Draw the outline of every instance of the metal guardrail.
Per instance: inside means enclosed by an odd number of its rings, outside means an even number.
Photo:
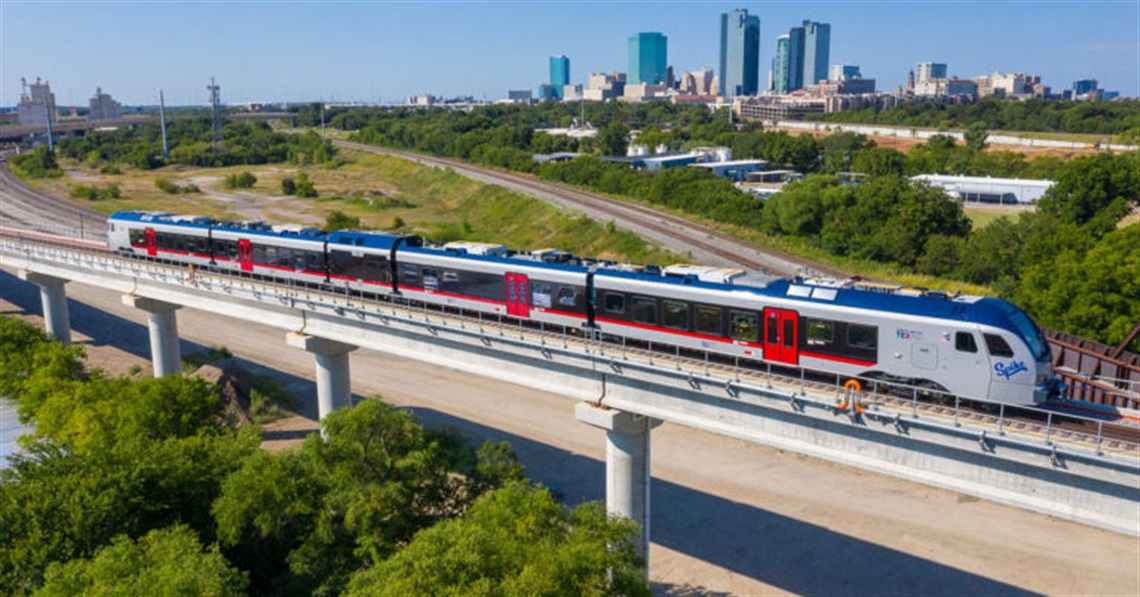
[[[1130,410],[1140,410],[1140,356],[1123,350],[1114,356],[1117,351],[1112,347],[1075,336],[1052,330],[1045,330],[1048,341],[1052,348],[1054,369],[1066,384],[1068,399]]]
[[[658,344],[635,346],[625,341],[609,342],[601,336],[583,335],[579,329],[546,324],[526,325],[520,320],[377,294],[320,290],[308,285],[267,280],[248,274],[228,275],[187,269],[183,264],[122,258],[105,250],[68,248],[4,234],[0,238],[0,253],[19,257],[31,264],[38,262],[156,282],[169,287],[182,287],[221,295],[227,298],[332,315],[350,322],[379,323],[417,332],[427,343],[439,338],[441,331],[487,349],[516,351],[546,359],[557,357],[577,363],[590,374],[601,371],[620,376],[636,371],[659,379],[662,384],[682,384],[730,405],[743,403],[817,418],[847,415],[853,424],[881,423],[880,431],[903,437],[920,428],[951,438],[973,438],[982,452],[995,454],[998,447],[1049,457],[1056,467],[1068,460],[1099,462],[1112,468],[1140,472],[1136,444],[1113,435],[1105,420],[1044,409],[995,404],[992,413],[980,413],[967,407],[968,399],[944,396],[942,405],[926,401],[939,393],[923,388],[894,385],[891,392],[884,391],[881,380],[860,379],[867,392],[845,387],[847,378],[834,376],[834,382],[823,382],[818,374],[803,368],[744,363],[737,357],[728,363],[722,356]]]

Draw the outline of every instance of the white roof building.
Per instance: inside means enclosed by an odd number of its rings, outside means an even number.
[[[949,194],[964,201],[999,204],[1032,204],[1037,202],[1055,182],[1048,180],[1016,179],[928,174],[913,176],[911,180],[922,180],[933,186],[941,188]]]

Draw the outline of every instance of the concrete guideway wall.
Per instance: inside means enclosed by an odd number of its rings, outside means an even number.
[[[959,141],[964,141],[964,133],[956,131],[941,131],[908,127],[895,127],[883,125],[870,125],[829,122],[778,121],[773,125],[780,128],[829,133],[851,132],[868,135],[925,140],[937,135],[951,136]],[[994,131],[986,137],[989,144],[1025,147],[1069,149],[1088,149],[1091,144],[1083,142],[1032,138],[1001,134]],[[1136,150],[1138,146],[1118,144],[1100,144],[1101,149],[1117,151],[1129,151]]]
[[[853,417],[836,410],[834,397],[760,387],[674,367],[672,362],[639,362],[606,353],[601,345],[581,344],[492,321],[475,324],[446,318],[440,314],[398,309],[386,303],[362,303],[357,299],[198,274],[193,281],[186,271],[103,256],[82,256],[70,260],[50,251],[38,256],[0,243],[6,265],[116,290],[133,295],[235,316],[281,329],[394,354],[547,391],[631,413],[708,430],[1002,502],[1135,535],[1140,534],[1140,462],[1051,445],[1012,434],[986,436],[985,431],[884,411]]]

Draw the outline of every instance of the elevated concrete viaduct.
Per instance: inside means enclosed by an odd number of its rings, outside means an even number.
[[[761,371],[710,367],[708,360],[686,360],[658,352],[620,348],[573,334],[567,329],[528,328],[492,315],[458,317],[454,310],[430,310],[423,306],[199,272],[122,258],[103,252],[67,249],[0,235],[0,265],[21,270],[24,278],[42,285],[46,311],[57,335],[67,328],[57,305],[64,300],[62,280],[71,280],[122,292],[129,304],[147,311],[156,376],[177,371],[177,306],[182,305],[262,323],[287,332],[286,344],[314,353],[321,417],[349,404],[349,353],[358,346],[560,394],[582,403],[575,409],[579,420],[607,431],[607,509],[641,524],[640,554],[648,543],[649,486],[651,429],[662,420],[686,425],[945,488],[1134,535],[1140,535],[1140,461],[1135,452],[1097,435],[1058,432],[1051,413],[1047,425],[1013,428],[1006,419],[975,420],[958,411],[921,411],[866,395],[860,410],[850,407],[859,396],[843,395],[841,388],[823,389]]]

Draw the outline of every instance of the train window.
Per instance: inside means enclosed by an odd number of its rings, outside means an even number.
[[[807,335],[807,344],[815,346],[830,345],[834,343],[834,322],[814,319],[806,319]]]
[[[719,336],[722,334],[722,327],[721,323],[722,319],[721,313],[721,309],[713,307],[703,306],[696,306],[695,327],[696,331]]]
[[[264,246],[260,245],[252,245],[252,261],[255,263],[262,264],[266,263],[266,251]]]
[[[662,304],[663,323],[665,327],[682,330],[688,330],[689,307],[686,303],[668,300],[664,300]]]
[[[404,264],[402,272],[402,278],[406,281],[413,281],[417,280],[418,276],[418,266],[411,264]]]
[[[437,290],[439,287],[439,271],[432,268],[423,268],[422,272],[423,278],[423,287],[427,290]]]
[[[622,294],[606,292],[604,296],[604,307],[607,312],[618,313],[625,313],[625,296]]]
[[[993,334],[983,334],[988,351],[991,356],[1008,358],[1015,355],[1006,341],[1000,336]]]
[[[847,345],[854,348],[871,349],[877,349],[877,328],[873,326],[854,324],[849,324],[847,330]]]
[[[962,332],[960,331],[956,333],[955,340],[955,347],[958,351],[972,353],[976,353],[978,349],[974,336],[969,332]]]
[[[460,277],[458,272],[452,271],[446,271],[442,273],[441,284],[441,289],[448,292],[458,292],[460,289]]]
[[[577,305],[578,293],[576,289],[568,287],[561,287],[558,292],[558,305],[573,307]]]
[[[317,253],[313,252],[306,252],[305,257],[305,268],[311,270],[316,270],[320,268],[321,255]]]
[[[291,266],[292,256],[292,252],[290,248],[279,247],[277,251],[277,259],[275,263],[278,265],[287,267]]]
[[[130,244],[135,245],[145,245],[145,234],[143,230],[139,229],[131,229],[129,233]]]
[[[656,300],[651,298],[633,297],[631,303],[632,307],[631,312],[633,322],[656,325],[657,321],[657,309]]]
[[[767,316],[767,344],[776,345],[778,344],[779,332],[778,323],[779,325],[779,317],[777,312],[769,312]]]
[[[737,311],[730,311],[729,315],[730,335],[733,339],[754,342],[758,340],[758,329],[757,318],[756,314]]]
[[[538,283],[531,284],[532,300],[532,305],[536,307],[545,308],[550,308],[552,305],[552,299],[551,288],[548,284]]]
[[[259,263],[262,263],[276,265],[277,261],[277,249],[274,247],[264,247],[264,260]],[[257,261],[256,254],[255,250],[255,261]]]

